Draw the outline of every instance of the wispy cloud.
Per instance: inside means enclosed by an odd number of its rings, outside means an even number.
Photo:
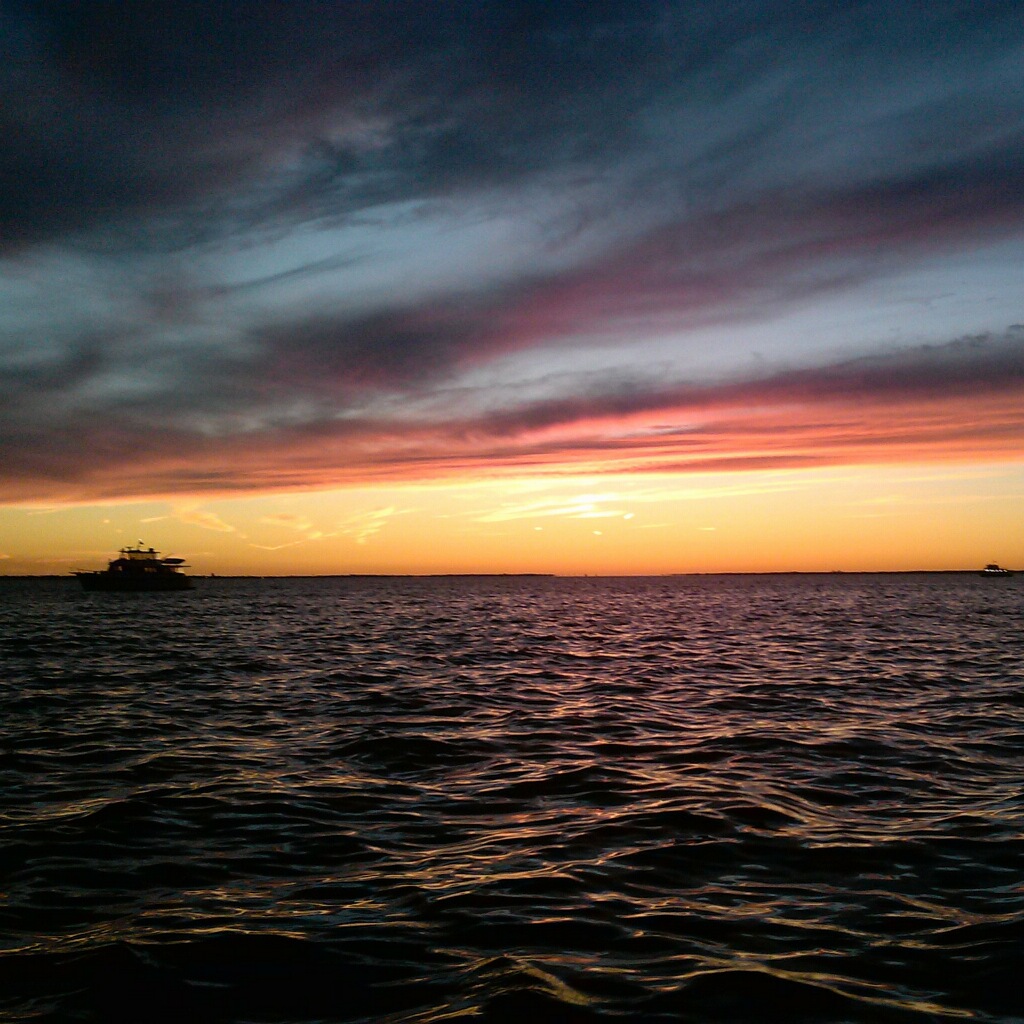
[[[258,521],[260,525],[283,529],[301,534],[300,538],[276,544],[266,544],[254,542],[250,542],[250,547],[270,551],[276,551],[320,540],[326,537],[334,536],[334,533],[326,533],[315,527],[305,516],[284,512],[261,516]]]
[[[277,513],[260,517],[260,523],[273,526],[279,526],[305,533],[313,531],[313,526],[306,517],[289,513]]]
[[[298,538],[300,539],[272,545],[253,542],[249,542],[249,546],[255,549],[267,551],[278,551],[298,546],[307,543],[308,538]]]
[[[391,519],[396,516],[409,514],[414,509],[407,508],[401,509],[394,506],[389,506],[352,515],[338,524],[338,532],[343,535],[352,537],[357,544],[364,544],[371,538],[382,531]]]
[[[478,522],[499,522],[548,517],[560,517],[578,519],[607,518],[630,518],[631,514],[620,508],[601,507],[609,503],[616,504],[621,500],[615,495],[582,496],[578,501],[568,503],[559,499],[548,499],[519,504],[503,503],[499,508],[482,512],[472,512],[468,516]]]
[[[177,507],[174,511],[174,518],[183,523],[198,526],[205,529],[217,532],[230,533],[236,532],[236,528],[222,520],[217,514],[203,509],[187,507]]]

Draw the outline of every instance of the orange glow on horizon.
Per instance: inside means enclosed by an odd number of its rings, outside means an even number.
[[[1024,569],[1024,539],[1019,528],[1024,466],[993,464],[973,467],[933,465],[829,468],[731,473],[522,477],[463,484],[356,488],[183,501],[0,509],[3,542],[0,574],[64,573],[76,568],[99,568],[117,548],[140,537],[165,553],[186,557],[195,574],[248,575],[483,573],[630,574],[860,570],[971,569],[992,561]]]

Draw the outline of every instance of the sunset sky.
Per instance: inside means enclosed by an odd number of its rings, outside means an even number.
[[[142,539],[203,573],[490,572],[630,573],[979,567],[989,560],[1024,569],[1024,18],[1017,2],[447,2],[0,1],[0,573],[58,573],[102,566],[118,547]]]

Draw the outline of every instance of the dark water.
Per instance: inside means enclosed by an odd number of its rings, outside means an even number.
[[[613,1021],[1024,1021],[1024,577],[842,575],[732,578],[203,580],[189,595],[84,595],[72,581],[0,581],[0,1019],[11,1021]]]

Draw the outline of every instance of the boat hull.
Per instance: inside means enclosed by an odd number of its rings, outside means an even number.
[[[189,577],[176,572],[158,573],[113,573],[98,571],[75,573],[85,591],[118,592],[158,592],[192,590],[193,584]]]

